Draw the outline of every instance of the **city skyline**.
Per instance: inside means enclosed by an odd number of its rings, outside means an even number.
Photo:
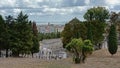
[[[91,8],[95,6],[102,6],[107,8],[110,12],[113,11],[117,12],[120,11],[120,0],[0,0],[0,14],[4,17],[8,15],[14,15],[12,16],[16,17],[20,11],[24,11],[22,12],[28,15],[29,15],[29,19],[36,22],[38,24],[42,24],[40,23],[47,24],[49,22],[55,24],[59,24],[57,23],[64,24],[68,22],[75,17],[76,17],[81,21],[85,20],[84,19],[83,17],[84,13],[88,10],[87,9]]]

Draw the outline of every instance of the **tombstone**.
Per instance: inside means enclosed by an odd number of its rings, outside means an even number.
[[[104,41],[102,44],[102,49],[107,49],[108,48],[107,45],[108,47],[107,41]]]

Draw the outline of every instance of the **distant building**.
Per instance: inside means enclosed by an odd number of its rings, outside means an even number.
[[[56,31],[61,32],[62,32],[63,28],[64,30],[64,25],[60,25],[52,24],[48,23],[47,25],[37,25],[38,32],[41,33],[47,33],[58,32]]]

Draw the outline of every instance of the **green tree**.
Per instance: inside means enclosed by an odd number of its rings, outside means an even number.
[[[88,21],[96,20],[101,22],[105,22],[105,20],[109,18],[109,11],[104,7],[94,7],[89,9],[88,9],[84,16],[84,20],[85,19]]]
[[[12,25],[11,24],[14,20],[13,16],[9,15],[4,17],[7,19],[5,20],[7,24],[8,22],[8,25]]]
[[[113,55],[117,52],[118,47],[117,42],[117,36],[116,31],[116,27],[113,23],[110,27],[110,29],[108,37],[108,50],[112,56]]]
[[[80,38],[81,36],[82,39],[86,39],[86,32],[87,34],[86,30],[87,30],[84,24],[81,22],[76,18],[72,19],[69,23],[65,24],[64,30],[63,30],[61,35],[62,35],[63,48],[64,46],[65,48],[67,44],[74,38]]]
[[[91,41],[89,40],[84,40],[84,46],[82,48],[82,56],[83,56],[81,60],[84,64],[85,62],[85,61],[88,55],[91,55],[94,49],[94,47]]]
[[[32,56],[33,58],[33,53],[35,53],[39,52],[39,45],[38,34],[37,27],[35,22],[34,21],[32,26],[33,34],[33,45],[31,49]]]
[[[111,12],[110,16],[110,20],[111,24],[115,24],[116,28],[116,31],[118,35],[117,34],[118,40],[118,46],[120,43],[119,44],[120,38],[119,40],[120,36],[120,12],[116,13],[117,12]],[[109,27],[110,29],[110,26]]]
[[[65,47],[68,48],[70,47],[71,48],[70,51],[73,52],[74,56],[73,54],[73,61],[75,61],[75,63],[80,63],[81,59],[80,61],[81,58],[80,57],[82,52],[82,48],[84,44],[82,39],[72,39],[70,43],[67,43],[69,44]]]
[[[102,23],[98,21],[92,21],[87,23],[91,23],[91,29],[92,33],[91,31],[93,38],[93,44],[97,45],[97,44],[102,42],[104,38],[103,34],[105,31],[106,24],[104,23]]]
[[[1,43],[0,46],[3,48],[0,48],[1,49],[7,50],[6,51],[6,57],[8,57],[8,50],[10,47],[9,48],[10,41],[10,37],[9,30],[8,23],[6,23],[4,19],[3,20],[2,16],[0,16],[0,22],[1,20],[0,24],[1,26],[0,30],[1,28],[0,32],[1,30],[0,39],[1,39],[0,42]]]
[[[70,51],[74,54],[73,57],[73,61],[76,63],[80,63],[80,62],[84,63],[86,58],[88,55],[89,54],[91,54],[93,50],[93,46],[90,40],[85,40],[84,42],[81,38],[79,39],[72,39],[70,43],[66,46],[66,48],[70,47],[71,48]]]
[[[45,33],[39,33],[38,36],[39,37],[39,41],[42,41],[44,39],[49,39],[60,38],[61,36],[60,37],[61,33],[62,32],[57,31],[57,32]]]
[[[13,42],[11,46],[11,51],[12,49],[13,56],[19,56],[19,54],[26,54],[30,53],[30,49],[32,48],[33,43],[32,36],[33,38],[32,29],[32,25],[30,21],[29,22],[28,17],[25,13],[25,16],[21,11],[20,13],[16,19],[15,23],[14,24],[14,31],[15,31],[12,36],[12,42]]]
[[[4,36],[5,30],[4,32],[5,28],[5,22],[1,15],[0,16],[0,58],[1,56],[1,50],[3,49],[4,45],[4,40],[5,42]]]
[[[12,39],[10,39],[12,34],[11,33],[12,29],[11,31],[12,26],[11,28],[11,24],[14,20],[13,17],[9,15],[9,16],[4,17],[6,18],[5,21],[5,28],[4,33],[5,31],[4,36],[4,41],[5,39],[4,44],[4,48],[6,51],[6,57],[8,57],[8,50],[10,50],[11,40]]]
[[[0,22],[1,20],[0,27],[1,27],[0,30],[1,32],[0,37],[1,41],[0,39],[0,46],[3,48],[0,48],[1,49],[6,50],[6,57],[8,57],[8,51],[10,48],[11,42],[12,44],[11,40],[12,34],[14,31],[12,33],[11,27],[12,29],[12,23],[13,25],[12,21],[13,23],[13,17],[9,15],[9,16],[4,17],[7,19],[4,20],[1,15],[0,18]],[[13,30],[14,30],[14,29],[13,28]]]
[[[108,20],[109,17],[109,11],[104,7],[95,7],[88,9],[86,13],[84,15],[84,19],[88,20],[87,21],[87,25],[88,25],[90,26],[87,26],[88,32],[87,30],[88,34],[87,32],[87,38],[93,40],[92,43],[95,45],[96,49],[100,49],[101,47],[101,42],[102,42],[104,38],[103,34],[105,33],[106,22],[105,24],[107,18]],[[91,27],[89,24],[89,23],[91,23]]]
[[[90,23],[88,23],[86,24],[87,28],[87,39],[91,40],[92,44],[93,42],[93,37],[92,24]]]
[[[5,36],[4,40],[5,38],[5,43],[4,48],[6,51],[6,57],[8,57],[8,51],[12,48],[10,47],[12,42],[11,41],[12,34],[14,31],[15,30],[11,28],[13,28],[13,24],[14,20],[13,16],[9,15],[7,16],[5,16],[5,26],[6,30],[4,30],[5,32],[4,36]]]
[[[41,41],[45,38],[43,36],[45,35],[42,33],[38,33],[38,37],[39,41]]]

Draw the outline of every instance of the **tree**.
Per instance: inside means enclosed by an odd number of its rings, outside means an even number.
[[[14,25],[14,32],[11,38],[12,38],[11,42],[12,41],[11,49],[14,57],[15,56],[19,56],[19,54],[26,54],[30,53],[30,49],[32,48],[33,43],[32,36],[33,38],[32,29],[32,25],[28,19],[28,17],[25,13],[25,16],[21,11],[20,13],[16,19]]]
[[[105,24],[107,18],[108,20],[109,17],[109,11],[104,7],[94,7],[89,9],[88,9],[86,13],[84,15],[84,19],[88,20],[87,21],[87,25],[88,25],[90,26],[87,26],[88,32],[88,36],[87,34],[88,38],[87,36],[88,40],[89,38],[94,41],[91,42],[95,45],[96,49],[100,49],[101,47],[101,42],[102,42],[104,38],[103,34],[105,33],[106,22]],[[92,24],[89,25],[90,22]]]
[[[106,23],[103,23],[99,21],[95,20],[89,21],[85,21],[81,22],[77,19],[76,18],[70,21],[70,22],[66,24],[63,31],[62,32],[62,37],[63,47],[65,47],[72,39],[73,38],[77,38],[81,37],[83,40],[87,39],[91,40],[92,44],[93,44],[98,47],[96,49],[99,47],[100,49],[100,46],[99,46],[101,42],[102,42],[104,38],[103,34],[105,31]]]
[[[84,41],[80,38],[78,39],[72,39],[70,43],[66,46],[66,48],[70,47],[71,48],[70,51],[74,54],[73,57],[73,61],[76,63],[80,63],[80,62],[84,63],[86,58],[88,55],[88,54],[92,53],[93,49],[93,46],[90,40],[86,40]]]
[[[111,12],[110,17],[110,22],[111,24],[115,24],[117,33],[118,35],[117,34],[118,38],[118,46],[120,43],[119,44],[120,38],[120,12],[116,13],[117,12]]]
[[[5,42],[4,37],[5,30],[4,32],[5,28],[5,22],[1,15],[0,16],[0,58],[1,56],[1,50],[2,50],[4,46],[4,40]]]
[[[41,33],[38,33],[38,37],[39,41],[42,41],[44,39],[43,35],[45,34]]]
[[[32,23],[32,28],[34,36],[38,36],[38,32],[37,27],[35,22]]]
[[[3,20],[2,16],[0,16],[0,22],[1,20],[0,24],[1,26],[0,30],[1,28],[0,32],[1,30],[0,39],[1,37],[0,44],[1,48],[0,49],[2,49],[6,50],[6,57],[8,57],[8,49],[10,49],[9,45],[10,43],[10,35],[9,30],[10,32],[9,28],[8,23],[6,23],[4,19]]]
[[[82,39],[86,39],[86,32],[87,34],[85,25],[76,18],[75,18],[73,19],[69,22],[70,23],[65,24],[64,30],[62,32],[62,37],[63,47],[65,48],[68,43],[74,38],[80,38],[81,36]]]
[[[13,17],[9,15],[9,16],[4,17],[6,18],[5,23],[4,38],[4,47],[3,47],[6,51],[6,57],[8,57],[8,52],[10,48],[11,38],[10,40],[11,34],[11,26],[10,26],[13,21]]]
[[[105,20],[109,18],[109,11],[104,7],[94,7],[89,9],[88,9],[84,16],[84,20],[85,19],[88,21],[96,20],[101,22],[105,22]]]
[[[120,15],[120,11],[119,13],[113,12],[111,12],[110,17],[110,22],[112,23],[119,24],[120,22],[120,17],[119,19]]]
[[[87,37],[86,39],[87,39],[91,40],[92,44],[94,44],[96,49],[100,49],[102,47],[100,45],[104,38],[103,33],[104,35],[105,31],[106,23],[102,23],[98,21],[95,20],[91,21],[85,21],[84,24],[86,26],[87,30],[87,35],[86,33]]]
[[[120,35],[120,12],[116,13],[117,12],[111,12],[110,17],[110,21],[112,24],[116,24],[116,28]]]
[[[14,20],[13,16],[9,15],[4,17],[7,19],[5,20],[7,24],[8,22],[9,26]]]
[[[81,39],[72,39],[70,43],[66,46],[66,48],[70,47],[71,48],[70,51],[74,53],[73,58],[73,59],[75,62],[76,63],[80,63],[81,59],[80,61],[81,58],[80,57],[82,52],[83,40]]]
[[[116,31],[116,27],[113,23],[110,27],[110,29],[108,37],[108,50],[112,56],[113,55],[117,52],[118,47],[117,42],[117,36]]]
[[[61,36],[60,37],[61,32],[57,32],[59,31],[55,32],[47,33],[40,33],[38,34],[39,40],[40,41],[42,41],[44,39],[49,39],[60,38]]]
[[[105,23],[101,23],[98,21],[92,21],[91,24],[92,24],[92,28],[93,32],[92,31],[94,43],[95,45],[99,43],[101,43],[101,40],[102,42],[104,38],[103,34],[105,31],[106,24]]]
[[[33,35],[33,45],[31,49],[32,56],[33,58],[33,53],[35,53],[39,52],[39,45],[38,34],[37,27],[35,22],[34,21],[32,25]]]
[[[93,44],[93,37],[92,24],[90,23],[88,23],[86,24],[87,28],[87,39],[89,39]]]
[[[85,61],[88,55],[91,55],[94,49],[94,47],[91,41],[89,40],[84,40],[84,46],[82,48],[82,56],[83,56],[81,60],[82,60],[83,63],[85,63]]]

